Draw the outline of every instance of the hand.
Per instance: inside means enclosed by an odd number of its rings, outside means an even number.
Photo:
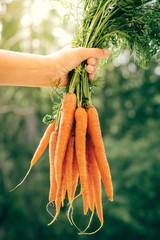
[[[76,48],[66,47],[61,50],[53,54],[47,55],[46,57],[51,60],[50,61],[50,65],[52,68],[52,64],[56,64],[56,70],[54,70],[54,79],[56,79],[61,78],[62,80],[61,84],[58,86],[62,87],[66,86],[68,79],[68,73],[72,70],[76,68],[79,64],[85,60],[87,60],[87,64],[86,71],[88,72],[88,76],[90,81],[93,81],[94,75],[96,72],[96,68],[98,65],[98,60],[100,59],[109,57],[111,53],[110,50],[105,49],[91,48]]]
[[[95,73],[96,73],[96,67],[98,64],[98,59],[102,58],[106,58],[110,56],[110,51],[102,49],[94,48],[75,48],[67,47],[55,53],[45,56],[33,54],[21,53],[4,50],[0,50],[0,85],[22,86],[35,87],[51,87],[50,83],[50,79],[54,81],[55,80],[61,78],[62,81],[59,87],[64,87],[67,85],[68,77],[68,73],[72,70],[76,68],[79,64],[85,60],[87,60],[87,65],[86,69],[89,75],[89,80],[92,81]]]

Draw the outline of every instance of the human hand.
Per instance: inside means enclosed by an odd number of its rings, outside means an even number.
[[[96,72],[96,68],[98,65],[99,58],[100,59],[109,57],[111,53],[110,50],[106,49],[90,48],[76,48],[66,47],[61,50],[53,54],[51,54],[46,56],[48,59],[50,63],[50,68],[52,68],[54,63],[55,64],[54,69],[54,79],[57,79],[61,78],[62,82],[60,83],[59,87],[64,87],[67,85],[68,79],[68,73],[72,70],[76,68],[80,63],[86,60],[87,60],[87,64],[86,70],[88,73],[88,77],[90,81],[93,81],[94,75]]]
[[[88,73],[89,80],[93,81],[94,74],[96,73],[96,67],[98,64],[98,59],[102,58],[106,58],[110,56],[110,51],[102,49],[94,48],[76,48],[66,47],[61,50],[53,54],[45,56],[34,54],[21,53],[4,50],[0,50],[0,85],[13,86],[43,87],[51,87],[50,80],[55,80],[60,78],[62,80],[59,87],[66,87],[68,80],[68,73],[72,70],[76,68],[79,64],[85,60],[87,60],[87,64],[86,70]]]

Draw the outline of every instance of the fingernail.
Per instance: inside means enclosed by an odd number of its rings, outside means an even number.
[[[111,53],[112,52],[108,49],[104,49],[104,52],[107,57],[109,57]]]

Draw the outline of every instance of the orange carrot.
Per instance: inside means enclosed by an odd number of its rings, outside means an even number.
[[[78,166],[76,156],[75,150],[74,149],[74,154],[72,166],[72,184],[71,199],[70,198],[69,203],[71,203],[73,201],[75,193],[77,186],[79,174]]]
[[[93,106],[89,106],[87,113],[88,121],[88,131],[89,135],[90,135],[94,150],[98,167],[101,174],[102,180],[107,194],[111,202],[112,200],[113,202],[113,190],[111,176],[109,167],[105,153],[105,150],[103,141],[101,133],[99,121],[98,116],[98,114],[96,110]]]
[[[49,151],[50,167],[50,185],[49,200],[50,202],[55,201],[56,197],[57,187],[57,185],[55,177],[55,152],[57,140],[58,132],[52,132],[51,137],[50,135],[49,147]]]
[[[64,202],[66,194],[67,187],[66,174],[66,155],[65,158],[63,162],[63,167],[61,168],[65,169],[63,171],[63,175],[62,190],[62,208],[64,206]]]
[[[75,114],[76,125],[75,130],[75,141],[76,155],[78,166],[80,178],[81,188],[81,193],[84,191],[87,186],[87,175],[86,156],[86,139],[87,121],[87,114],[84,108],[79,107],[79,108],[76,109]]]
[[[73,158],[72,165],[72,174],[71,189],[71,197],[68,192],[69,208],[67,214],[69,222],[70,220],[71,225],[75,223],[74,222],[72,218],[72,213],[71,215],[71,219],[70,216],[70,211],[72,210],[73,213],[73,208],[72,206],[76,190],[78,181],[79,174],[77,161],[76,157],[75,148],[75,143],[74,146]]]
[[[73,93],[67,93],[64,98],[62,106],[62,113],[61,117],[59,130],[57,142],[55,157],[55,168],[56,176],[57,186],[59,189],[60,185],[62,172],[62,166],[66,151],[68,142],[73,124],[74,119],[74,115],[76,106],[76,95]]]
[[[89,152],[90,151],[89,146],[90,143],[89,142],[88,136],[87,135],[87,140],[86,153],[87,165],[87,169],[88,185],[88,190],[89,204],[91,211],[94,212],[94,194],[93,183],[92,174],[92,170],[90,165]]]
[[[66,155],[66,177],[67,189],[69,203],[71,201],[72,187],[72,169],[74,153],[74,130],[72,127],[72,129],[68,145]]]
[[[88,185],[87,183],[86,187],[82,193],[83,203],[83,207],[84,215],[86,215],[88,211],[89,203],[88,189]]]
[[[97,214],[99,219],[101,223],[100,227],[96,230],[94,232],[86,233],[86,231],[89,227],[91,223],[94,212],[93,210],[91,215],[90,220],[88,224],[88,225],[85,230],[77,234],[81,235],[83,234],[90,235],[94,234],[97,232],[102,228],[103,224],[103,217],[102,204],[101,187],[101,178],[100,174],[96,161],[95,155],[93,149],[93,147],[89,138],[89,152],[88,165],[90,170],[93,186],[94,194],[94,198],[96,206]]]
[[[10,192],[14,190],[18,187],[24,182],[26,178],[29,174],[33,166],[37,161],[43,153],[47,146],[48,145],[51,133],[55,130],[55,124],[56,122],[55,121],[49,125],[46,130],[37,148],[31,161],[30,167],[25,176],[22,180],[17,186],[16,184],[16,187],[11,190],[10,191]]]
[[[65,174],[64,176],[65,168],[65,161],[63,162],[62,171],[62,176],[61,174],[62,178],[61,179],[59,188],[57,188],[56,201],[55,199],[56,209],[56,214],[53,219],[48,225],[48,226],[52,224],[57,218],[59,214],[61,206],[62,194],[64,179]]]
[[[32,159],[31,163],[31,167],[35,164],[42,154],[46,148],[49,142],[51,133],[55,130],[55,122],[56,124],[55,120],[53,123],[49,125],[44,134],[35,153]]]
[[[67,187],[66,176],[65,174],[64,177],[62,185],[62,208],[64,206],[64,202],[66,194]]]
[[[61,202],[62,190],[62,186],[63,178],[60,184],[60,188],[59,186],[56,196],[56,202],[55,200],[56,206],[56,214],[53,219],[48,225],[48,226],[52,224],[57,218],[59,214],[61,206]]]
[[[68,190],[68,198],[69,200],[71,196],[72,186],[72,166],[74,150],[74,130],[72,127],[72,129],[69,140],[67,147],[66,153],[65,157],[64,162],[63,164],[65,165],[64,168],[65,168],[64,171],[64,177],[62,189],[62,205],[63,207],[63,203],[65,198],[66,190]]]
[[[91,174],[93,184],[94,196],[96,208],[97,214],[100,220],[102,226],[103,222],[103,216],[102,201],[101,184],[101,178],[100,174],[96,161],[96,159],[93,148],[92,144],[89,140],[89,166]]]
[[[91,175],[91,173],[90,169],[86,169],[88,170],[88,188],[89,202],[89,206],[91,211],[94,212],[94,196],[93,183]]]

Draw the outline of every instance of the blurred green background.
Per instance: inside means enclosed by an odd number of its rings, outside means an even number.
[[[95,89],[93,96],[93,103],[98,109],[103,137],[112,175],[114,188],[114,202],[110,203],[103,188],[104,227],[97,233],[90,236],[86,235],[78,236],[77,231],[68,221],[66,214],[68,207],[66,202],[56,222],[48,228],[47,225],[52,219],[45,209],[48,202],[49,182],[49,171],[48,148],[22,186],[13,192],[9,192],[24,176],[29,167],[32,156],[46,127],[42,122],[44,115],[51,112],[52,103],[50,98],[51,90],[46,88],[4,87],[0,87],[0,240],[4,240],[69,239],[103,239],[116,240],[125,239],[158,240],[160,233],[160,114],[160,66],[153,60],[149,70],[144,71],[135,64],[126,51],[125,53],[112,62],[108,62],[105,72],[105,82],[103,88]],[[49,54],[63,47],[70,42],[73,37],[74,24],[72,22],[64,23],[63,18],[64,11],[58,6],[53,9],[53,5],[44,0],[0,0],[0,49],[43,54]],[[82,198],[75,200],[74,209],[74,220],[80,228],[84,229],[88,222],[90,215],[84,216],[82,209]],[[96,215],[89,230],[93,231],[100,226]],[[50,209],[54,215],[55,209]]]

